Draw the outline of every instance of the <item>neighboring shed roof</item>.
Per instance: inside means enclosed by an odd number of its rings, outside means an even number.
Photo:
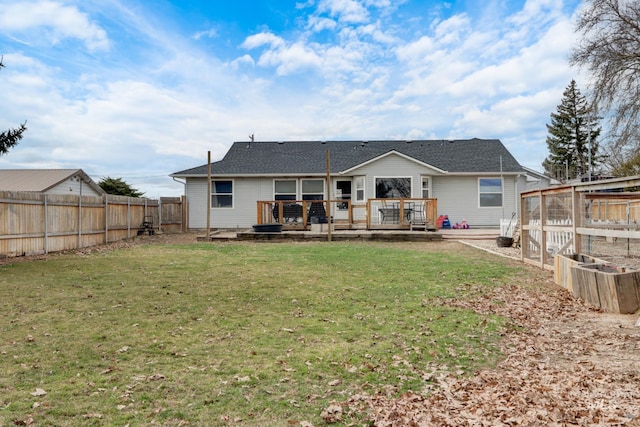
[[[105,194],[104,190],[98,185],[81,169],[0,169],[0,191],[45,192],[76,175],[80,175],[84,182],[91,186],[97,192],[101,194]]]
[[[276,142],[235,142],[222,160],[212,163],[212,174],[223,175],[321,174],[326,172],[326,151],[330,150],[331,173],[338,173],[346,171],[392,152],[397,152],[448,173],[493,173],[501,171],[505,173],[523,173],[523,168],[499,140],[470,139],[465,140],[367,141],[298,141]],[[170,176],[181,177],[207,175],[207,164],[175,173]]]

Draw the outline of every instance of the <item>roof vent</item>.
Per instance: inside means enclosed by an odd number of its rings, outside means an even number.
[[[284,141],[278,141],[277,144],[281,144],[280,145],[284,144]]]

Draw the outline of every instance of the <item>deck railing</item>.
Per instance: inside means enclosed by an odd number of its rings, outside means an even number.
[[[282,223],[284,230],[309,230],[312,223],[331,223],[333,228],[349,229],[354,228],[381,229],[410,229],[414,227],[435,228],[437,213],[437,199],[406,198],[396,199],[370,199],[366,203],[356,204],[349,200],[295,200],[257,201],[257,224],[276,223]]]
[[[427,198],[387,198],[383,199],[369,199],[367,202],[367,229],[410,229],[417,226],[435,229],[437,216],[437,199]]]

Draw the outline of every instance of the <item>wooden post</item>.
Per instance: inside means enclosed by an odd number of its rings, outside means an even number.
[[[540,231],[541,229],[540,238],[540,267],[544,268],[548,258],[547,247],[546,222],[547,218],[546,205],[547,198],[546,194],[540,191]]]
[[[80,190],[78,198],[78,249],[82,248],[82,181],[80,184]]]
[[[575,186],[571,187],[572,201],[572,209],[573,221],[572,228],[574,247],[574,253],[579,254],[582,249],[582,241],[581,236],[576,229],[583,226],[581,219],[582,195],[577,191]]]
[[[44,194],[44,253],[48,255],[48,234],[49,236],[48,229],[48,205],[47,194]]]
[[[211,177],[211,153],[212,152],[208,151],[207,164],[207,198],[206,196],[207,203],[207,207],[206,211],[207,215],[206,234],[207,241],[210,237],[211,213],[211,192],[212,188]]]
[[[108,235],[109,230],[109,226],[108,221],[109,219],[108,214],[109,216],[108,205],[108,196],[104,194],[104,227],[105,233],[104,242],[105,244],[109,242]]]
[[[327,236],[328,241],[332,241],[332,237],[331,210],[331,192],[330,169],[330,150],[327,149],[326,154],[326,172],[327,204],[326,208],[328,233]]]
[[[186,195],[182,195],[180,204],[181,210],[181,231],[183,232],[187,232],[188,230],[188,221],[187,202]]]

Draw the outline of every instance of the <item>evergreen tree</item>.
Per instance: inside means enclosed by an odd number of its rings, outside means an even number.
[[[4,131],[0,133],[0,155],[6,154],[10,148],[16,145],[23,135],[22,135],[26,129],[26,122],[21,124],[19,128],[15,129],[11,129]],[[0,69],[4,67],[4,65],[2,62],[2,57],[0,57]]]
[[[140,197],[145,194],[127,184],[122,178],[116,178],[106,177],[100,180],[98,184],[105,192],[112,195],[116,195],[132,197]]]
[[[547,124],[548,135],[546,141],[550,154],[544,161],[542,165],[549,176],[562,180],[573,179],[589,175],[599,162],[599,146],[598,137],[602,129],[597,127],[597,120],[591,113],[588,107],[586,98],[582,96],[573,79],[563,93],[561,104],[557,106],[557,111],[551,114],[551,124]]]

